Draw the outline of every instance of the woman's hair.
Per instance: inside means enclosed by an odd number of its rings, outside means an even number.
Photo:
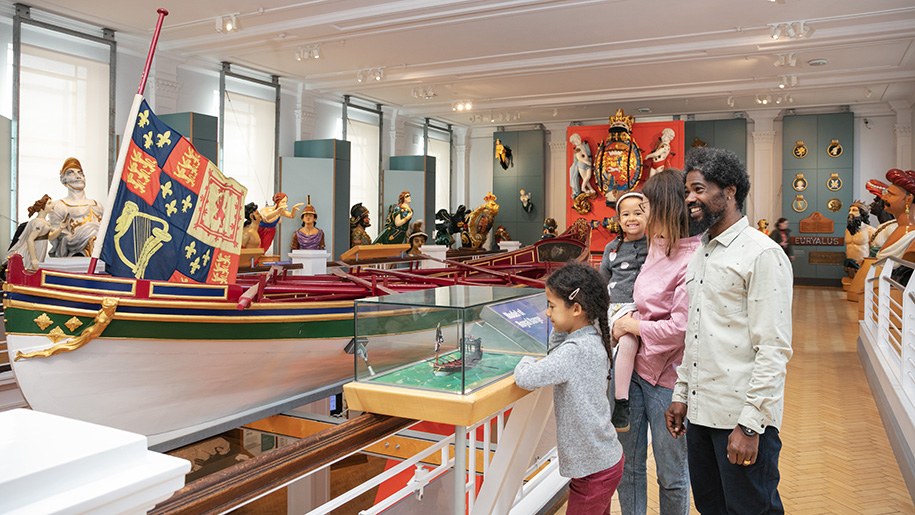
[[[288,198],[288,195],[283,192],[277,192],[272,198],[274,205],[278,204],[282,199],[287,198]]]
[[[649,202],[648,231],[649,237],[659,233],[664,235],[667,246],[666,251],[668,257],[677,246],[679,239],[689,236],[689,221],[687,209],[683,173],[675,169],[666,169],[650,177],[646,182],[642,190]]]
[[[605,280],[594,268],[580,263],[570,262],[550,275],[546,282],[546,286],[565,301],[566,306],[570,307],[575,303],[580,304],[588,320],[591,324],[597,320],[602,340],[609,356],[612,356],[612,344],[608,321],[608,310],[610,301]]]
[[[406,196],[410,195],[410,193],[408,190],[404,190],[399,194],[398,199],[398,204],[403,204],[405,200]]]
[[[44,209],[47,204],[50,200],[49,195],[45,194],[31,206],[28,209],[28,217],[32,217],[34,214],[39,212]]]

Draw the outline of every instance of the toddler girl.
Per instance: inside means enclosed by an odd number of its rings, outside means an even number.
[[[629,192],[620,197],[616,204],[621,233],[615,241],[609,243],[605,249],[600,268],[601,272],[608,280],[608,289],[610,298],[609,319],[611,328],[616,320],[637,309],[633,301],[633,289],[636,278],[647,256],[648,246],[645,234],[647,223],[647,203],[643,194],[638,192]],[[638,338],[628,333],[619,338],[615,361],[613,425],[619,433],[629,431],[629,388],[638,346]]]

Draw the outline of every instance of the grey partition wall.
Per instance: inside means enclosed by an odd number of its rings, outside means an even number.
[[[218,163],[218,117],[192,112],[184,112],[159,115],[161,120],[187,138],[199,153],[215,164]]]
[[[435,196],[435,158],[431,156],[391,156],[389,160],[389,168],[384,171],[383,194],[384,209],[381,217],[383,226],[389,206],[397,202],[399,194],[405,190],[410,191],[412,199],[412,207],[414,214],[411,223],[421,220],[425,222],[425,233],[433,234],[429,231],[434,229],[434,214],[437,206],[434,206]],[[379,233],[384,229],[379,228]]]
[[[11,120],[0,115],[0,156],[11,156]],[[4,191],[8,193],[12,191],[11,176],[11,164],[9,159],[2,159],[0,162],[0,191]],[[7,194],[0,201],[0,212],[7,216],[12,220],[25,221],[27,213],[18,214],[14,212],[13,200],[11,195]],[[4,223],[0,223],[0,245],[6,250],[9,246],[12,231],[14,226],[12,221]]]
[[[697,138],[710,147],[722,148],[734,152],[743,163],[747,163],[747,119],[731,119],[729,120],[686,121],[684,125],[684,142],[687,153],[696,142]]]
[[[493,136],[493,150],[495,146],[495,140],[499,139],[503,145],[512,149],[513,165],[504,170],[493,152],[493,192],[497,197],[497,203],[501,206],[492,231],[499,225],[504,226],[512,238],[526,245],[536,242],[542,234],[545,215],[545,134],[543,130],[496,132]],[[519,192],[522,188],[530,195],[533,208],[529,213],[522,209]],[[482,199],[472,199],[468,208],[472,209],[482,203]]]
[[[289,195],[289,206],[306,201],[306,196],[311,195],[311,202],[318,214],[316,226],[324,231],[326,248],[334,259],[349,249],[350,141],[330,140],[297,141],[294,145],[294,157],[280,157],[280,190]],[[286,260],[294,232],[301,226],[300,209],[295,219],[283,219],[277,237],[277,252]]]

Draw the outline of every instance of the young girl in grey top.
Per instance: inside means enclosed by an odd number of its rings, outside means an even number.
[[[538,362],[532,357],[524,357],[514,370],[516,384],[525,389],[553,386],[555,416],[557,423],[557,444],[560,475],[571,478],[567,513],[604,515],[609,512],[610,501],[622,477],[623,463],[622,450],[611,422],[610,402],[607,396],[610,365],[610,335],[607,319],[609,296],[605,285],[597,271],[586,265],[571,263],[553,273],[546,282],[547,314],[553,325],[548,355]]]

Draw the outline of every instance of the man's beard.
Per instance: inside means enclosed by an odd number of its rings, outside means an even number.
[[[861,216],[849,216],[847,222],[847,229],[851,235],[856,234],[861,228],[863,222]]]
[[[695,236],[703,233],[720,220],[724,213],[724,209],[719,210],[714,212],[710,211],[707,205],[699,201],[695,201],[687,204],[688,210],[698,206],[702,212],[702,218],[697,220],[691,216],[689,218],[689,232],[690,236]]]

